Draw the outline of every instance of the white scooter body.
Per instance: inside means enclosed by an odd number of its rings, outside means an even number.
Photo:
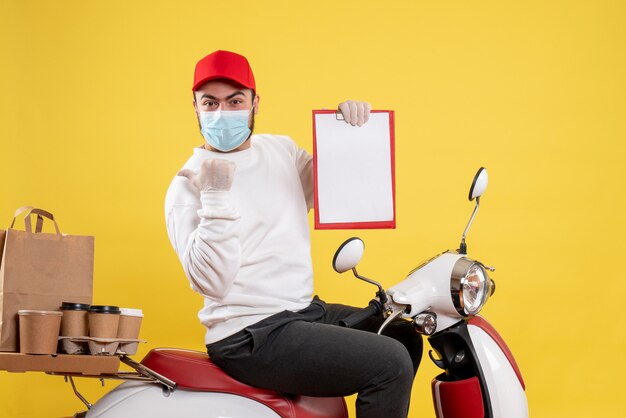
[[[456,253],[446,252],[429,261],[421,267],[416,269],[403,281],[387,290],[388,294],[396,304],[410,306],[410,311],[402,316],[406,318],[411,318],[425,311],[432,311],[437,313],[437,327],[436,332],[449,327],[462,319],[455,307],[450,296],[450,281],[437,279],[443,277],[451,277],[453,268],[456,262],[465,256]]]
[[[435,413],[438,418],[527,418],[528,411],[524,382],[510,350],[492,326],[477,314],[495,289],[493,281],[487,277],[485,265],[466,257],[465,237],[477,211],[479,199],[487,186],[487,172],[481,168],[475,177],[470,192],[470,200],[476,199],[476,208],[464,232],[460,250],[440,254],[411,272],[407,278],[385,292],[377,282],[358,275],[356,267],[363,254],[364,244],[359,238],[352,238],[341,245],[333,260],[333,267],[339,274],[351,269],[357,277],[378,286],[377,298],[370,302],[370,306],[341,322],[347,326],[372,315],[381,314],[386,318],[381,330],[394,318],[401,317],[414,322],[416,331],[426,335],[437,356],[430,352],[432,361],[445,371],[431,382]],[[316,398],[286,395],[245,385],[232,379],[209,360],[205,353],[176,349],[154,349],[139,364],[129,359],[124,361],[143,375],[151,378],[153,382],[126,382],[111,391],[87,411],[74,417],[101,418],[144,416],[159,418],[182,416],[188,418],[348,418],[343,398]]]
[[[528,417],[528,409],[524,383],[515,362],[504,352],[502,347],[480,326],[469,324],[468,330],[478,357],[488,390],[494,417],[523,418]]]
[[[230,377],[209,359],[207,354],[203,352],[171,348],[157,348],[149,352],[139,364],[123,356],[123,361],[145,377],[150,378],[150,382],[141,381],[125,382],[114,389],[103,397],[94,405],[88,405],[88,411],[75,415],[76,418],[105,418],[143,416],[154,418],[169,418],[176,416],[193,418],[348,418],[347,409],[343,397],[321,398],[283,394],[275,391],[249,386]]]
[[[158,385],[141,382],[125,382],[101,398],[87,413],[84,417],[91,418],[134,417],[155,417],[215,418],[236,417],[281,418],[280,416],[267,406],[243,396],[228,393],[212,392],[200,392],[178,389],[167,395]]]
[[[464,324],[464,317],[459,313],[450,296],[450,281],[440,279],[453,276],[452,270],[460,258],[472,262],[462,254],[446,252],[429,261],[415,270],[402,282],[387,290],[394,304],[406,306],[408,311],[401,315],[406,318],[412,318],[423,312],[436,312],[436,333],[449,328],[461,322],[460,326],[466,327],[469,334],[469,347],[473,348],[474,367],[480,370],[478,382],[482,388],[477,388],[488,393],[488,399],[492,417],[523,418],[528,416],[527,404],[524,388],[524,383],[516,363],[506,345],[494,329],[483,318],[471,319]],[[452,417],[457,415],[444,413],[446,401],[441,399],[441,386],[448,383],[436,379],[433,383],[433,392],[436,412],[439,418]],[[479,407],[479,401],[475,402],[482,413],[477,412],[476,417],[483,417],[485,406]],[[463,407],[462,417],[468,417],[468,404]],[[458,402],[458,394],[455,394],[454,402]]]

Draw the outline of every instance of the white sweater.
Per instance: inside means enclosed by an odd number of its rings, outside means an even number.
[[[313,203],[312,157],[287,137],[263,134],[252,136],[250,149],[229,153],[220,153],[197,148],[182,168],[198,172],[201,162],[207,159],[220,158],[235,162],[236,168],[232,189],[228,192],[198,192],[185,177],[176,176],[168,189],[165,202],[166,221],[169,238],[181,262],[192,288],[204,297],[204,307],[198,312],[199,319],[207,328],[205,343],[210,344],[229,336],[267,317],[284,310],[298,311],[309,305],[313,290],[313,283],[308,218],[307,213]]]

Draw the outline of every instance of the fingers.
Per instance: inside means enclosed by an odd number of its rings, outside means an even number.
[[[196,173],[189,169],[183,169],[176,174],[179,176],[186,177],[187,179],[192,180],[196,175]]]
[[[339,104],[338,108],[341,113],[342,113],[344,120],[346,123],[350,123],[350,112],[349,103],[347,102],[343,102]]]
[[[370,112],[371,108],[370,104],[366,102],[357,102],[357,126],[361,126],[366,123],[369,119]]]
[[[357,102],[349,101],[349,115],[350,115],[348,123],[349,123],[354,126],[359,123],[358,122],[358,107],[356,103]]]
[[[371,104],[366,102],[364,102],[364,115],[363,124],[367,123],[369,121],[371,110]]]
[[[234,162],[222,159],[208,159],[204,160],[201,166],[201,171],[206,175],[213,175],[216,173],[223,173],[233,175],[235,171],[236,165]]]
[[[371,110],[371,106],[369,103],[360,101],[348,100],[348,101],[340,103],[338,107],[342,114],[344,118],[345,122],[350,124],[353,126],[361,126],[369,120]]]
[[[198,174],[189,169],[184,169],[178,172],[178,176],[185,177],[191,181],[192,185],[200,191],[226,191],[231,189],[236,167],[234,162],[221,159],[207,159],[202,162]]]
[[[221,159],[211,159],[203,161],[203,162],[200,168],[200,174],[198,180],[200,190],[230,190],[233,180],[236,166],[234,162]]]
[[[344,118],[344,121],[354,126],[358,123],[358,115],[357,102],[350,100],[340,103],[339,108]]]

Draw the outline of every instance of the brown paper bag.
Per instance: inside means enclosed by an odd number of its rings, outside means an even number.
[[[92,304],[94,249],[94,237],[62,234],[52,214],[43,210],[26,206],[17,210],[10,228],[6,230],[0,230],[0,249],[2,256],[0,260],[0,351],[18,351],[18,318],[17,311],[22,309],[39,310],[57,310],[63,301]],[[25,232],[13,228],[16,218],[23,212],[27,212],[25,219]],[[54,224],[57,233],[41,233],[44,218],[51,220]],[[30,215],[37,214],[36,229],[32,231]]]

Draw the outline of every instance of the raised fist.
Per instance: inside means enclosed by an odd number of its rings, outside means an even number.
[[[227,191],[231,188],[234,176],[236,166],[234,162],[221,159],[207,159],[202,163],[198,173],[188,169],[181,170],[178,175],[188,178],[194,187],[201,191]]]

